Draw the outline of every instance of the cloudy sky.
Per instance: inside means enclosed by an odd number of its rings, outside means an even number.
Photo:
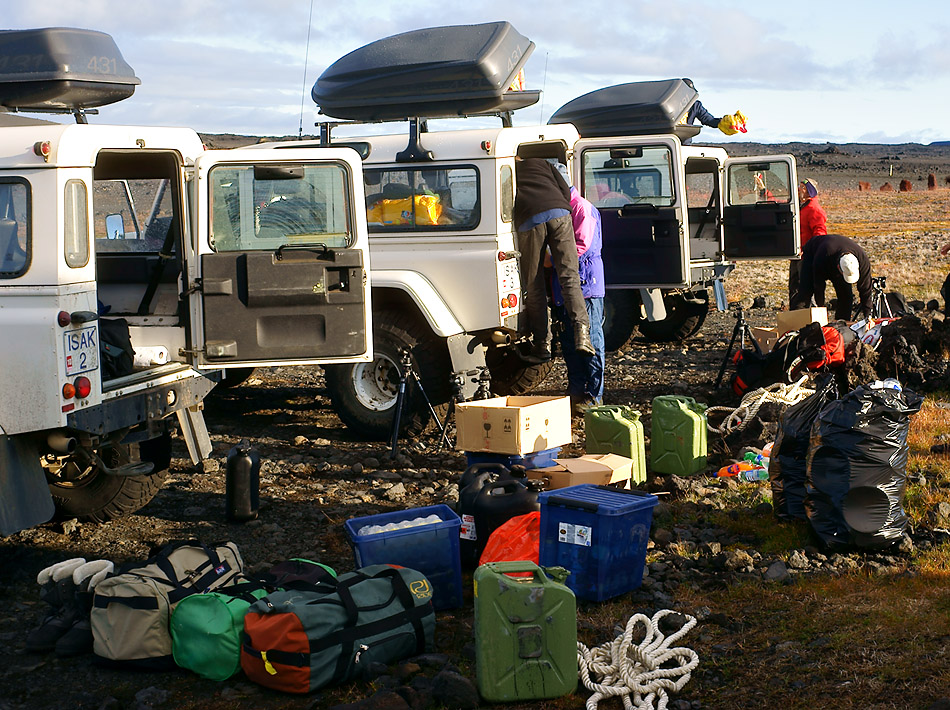
[[[516,114],[516,126],[546,121],[552,112],[571,99],[600,87],[631,81],[691,76],[705,106],[717,115],[741,109],[749,118],[749,132],[737,139],[779,143],[792,141],[896,143],[950,140],[950,4],[940,0],[833,0],[788,3],[723,0],[527,0],[433,1],[405,0],[61,0],[0,0],[4,29],[71,26],[109,32],[142,83],[129,100],[101,109],[97,122],[189,126],[201,132],[282,135],[312,132],[317,115],[309,92],[317,78],[335,59],[375,39],[422,27],[507,20],[537,45],[526,67],[527,88],[543,90],[541,103]],[[728,140],[719,132],[706,127],[698,140]]]

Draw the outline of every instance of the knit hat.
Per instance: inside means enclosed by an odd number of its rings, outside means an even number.
[[[839,260],[839,269],[847,283],[852,284],[856,283],[859,278],[859,263],[856,257],[852,254],[848,253],[843,255]]]
[[[817,196],[818,192],[818,185],[817,181],[812,178],[807,178],[801,182],[802,186],[804,187],[809,198],[813,198]]]

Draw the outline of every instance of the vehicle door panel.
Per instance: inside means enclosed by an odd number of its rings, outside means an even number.
[[[726,185],[726,200],[723,214],[724,236],[724,255],[729,259],[793,259],[799,254],[800,238],[798,225],[797,178],[793,156],[754,156],[745,158],[730,158],[725,162]]]

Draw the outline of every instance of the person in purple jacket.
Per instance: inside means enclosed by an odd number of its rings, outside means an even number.
[[[554,320],[560,324],[558,336],[568,373],[568,391],[574,411],[579,413],[589,406],[602,403],[604,387],[605,345],[603,326],[605,289],[604,266],[601,255],[602,241],[600,212],[572,186],[570,190],[571,215],[573,224],[578,257],[580,282],[590,325],[590,340],[596,353],[592,356],[579,353],[575,347],[571,321],[565,308],[556,272],[552,281],[553,311]]]

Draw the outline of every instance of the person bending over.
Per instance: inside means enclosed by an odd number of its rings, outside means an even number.
[[[859,297],[859,317],[867,317],[871,314],[872,300],[871,266],[865,250],[855,241],[844,236],[826,234],[817,236],[809,240],[803,251],[798,299],[794,306],[798,308],[808,307],[812,299],[818,307],[824,306],[824,295],[826,283],[830,281],[835,289],[837,300],[835,320],[851,320],[854,306],[854,298],[851,285],[856,283]]]

